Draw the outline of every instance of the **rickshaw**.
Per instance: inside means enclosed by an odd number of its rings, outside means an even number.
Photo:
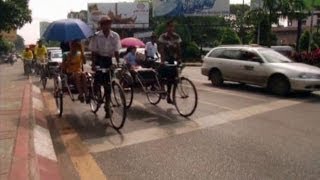
[[[159,63],[155,63],[156,66],[149,68],[143,68],[143,67],[135,69],[133,73],[127,73],[131,70],[125,65],[123,65],[121,70],[118,73],[119,82],[123,87],[125,92],[126,98],[126,107],[130,108],[132,104],[134,93],[134,84],[137,83],[145,94],[148,100],[151,104],[156,105],[163,99],[168,96],[167,92],[165,88],[165,83],[168,79],[159,75],[159,69],[164,68],[170,69],[174,72],[176,72],[174,79],[173,86],[173,104],[178,112],[181,116],[186,117],[191,116],[195,111],[197,107],[198,101],[198,95],[195,86],[191,80],[181,74],[182,71],[185,66],[182,64],[168,64],[160,65]]]

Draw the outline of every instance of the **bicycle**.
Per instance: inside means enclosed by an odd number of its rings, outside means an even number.
[[[181,116],[186,117],[191,116],[195,111],[197,107],[198,101],[198,95],[195,86],[191,80],[184,76],[182,76],[182,70],[186,67],[182,64],[178,65],[179,64],[165,64],[161,67],[167,67],[177,72],[173,81],[173,104]],[[151,104],[156,105],[166,96],[170,96],[165,89],[165,83],[171,79],[169,79],[164,77],[160,77],[159,72],[161,65],[159,64],[154,64],[153,68],[141,68],[136,70],[135,74],[135,78],[141,86],[146,95],[148,100]],[[128,78],[123,75],[119,77],[120,82],[127,82]],[[133,88],[130,88],[128,94],[131,95],[129,98],[133,100]],[[127,70],[124,65],[123,71]],[[188,101],[191,100],[191,102]]]
[[[95,66],[96,70],[96,74],[97,73],[100,73],[104,75],[109,74],[108,78],[108,83],[102,84],[98,84],[97,82],[93,81],[91,87],[92,87],[90,92],[91,96],[90,104],[91,110],[93,113],[97,113],[100,108],[103,103],[104,105],[109,106],[105,109],[109,111],[110,112],[105,112],[110,115],[110,120],[111,124],[114,128],[118,130],[122,128],[124,125],[126,118],[127,113],[126,112],[126,101],[124,92],[122,86],[113,78],[114,76],[114,72],[115,68],[114,67],[108,68],[102,68],[99,66]],[[105,100],[107,95],[109,94],[105,92],[106,88],[110,88],[110,100],[108,104],[104,104],[107,103]],[[101,87],[103,86],[104,88]]]
[[[47,80],[49,75],[49,71],[48,68],[47,63],[39,63],[38,66],[39,66],[40,82],[42,83],[43,89],[46,89]]]

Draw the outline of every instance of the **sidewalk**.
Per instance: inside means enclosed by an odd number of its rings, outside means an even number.
[[[45,113],[42,101],[42,96],[39,88],[32,85],[31,79],[23,75],[23,63],[19,61],[12,66],[9,64],[1,64],[0,67],[0,180],[11,179],[17,180],[22,179],[61,179],[59,173],[58,165],[53,148],[51,139],[44,113]]]

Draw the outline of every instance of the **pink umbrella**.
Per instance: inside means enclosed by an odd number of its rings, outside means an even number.
[[[140,40],[136,38],[130,37],[129,38],[125,38],[121,40],[121,43],[122,47],[127,47],[131,46],[140,47],[145,47],[145,44]]]

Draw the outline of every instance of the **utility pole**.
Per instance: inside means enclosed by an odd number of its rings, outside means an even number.
[[[314,9],[314,4],[315,0],[312,0],[311,9],[311,16],[310,31],[309,42],[308,47],[308,51],[310,54],[311,50],[311,47],[313,39],[313,21],[314,11],[315,7]]]
[[[261,29],[261,23],[259,20],[258,29],[257,40],[257,44],[260,45],[260,41],[261,31],[260,33]],[[261,0],[258,0],[258,5],[260,9],[261,7]]]

